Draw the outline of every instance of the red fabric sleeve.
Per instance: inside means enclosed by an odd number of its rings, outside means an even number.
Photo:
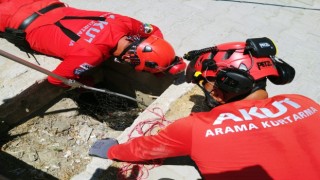
[[[123,16],[123,21],[130,30],[130,34],[127,35],[135,35],[139,34],[142,37],[149,37],[150,35],[154,35],[158,37],[163,38],[163,35],[160,29],[156,25],[145,23],[142,22],[133,18],[127,17],[128,16]],[[145,30],[145,26],[146,26],[149,25],[152,27],[152,31],[150,32],[146,32]]]
[[[178,120],[174,122],[168,126],[157,135],[150,136],[146,136],[135,138],[130,141],[126,143],[117,145],[110,148],[110,149],[107,153],[107,157],[110,159],[114,159],[122,161],[145,161],[147,160],[164,158],[189,155],[191,150],[192,138],[192,116]]]
[[[97,66],[103,62],[103,57],[101,53],[97,50],[94,50],[91,45],[87,48],[82,48],[78,46],[77,50],[70,52],[68,56],[61,62],[53,72],[54,73],[65,78],[70,79],[74,79],[79,81],[87,85],[92,85],[92,82],[86,82],[86,79],[80,79],[82,73],[96,66]],[[69,87],[59,80],[49,76],[48,81],[53,84],[56,85],[63,87]]]

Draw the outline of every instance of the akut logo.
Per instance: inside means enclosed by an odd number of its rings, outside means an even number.
[[[240,109],[238,110],[240,114],[241,115],[236,115],[232,113],[222,113],[214,120],[213,125],[219,125],[223,123],[223,122],[227,120],[231,120],[235,122],[240,122],[244,121],[253,120],[253,116],[254,117],[261,119],[268,118],[276,118],[286,113],[288,110],[287,106],[289,106],[293,107],[297,109],[301,107],[300,105],[292,101],[288,98],[283,99],[285,100],[279,101],[273,101],[272,106],[278,111],[273,110],[274,112],[267,108],[264,108],[252,107],[249,109]]]
[[[108,22],[104,21],[99,21],[94,23],[93,22],[92,27],[91,27],[85,31],[85,36],[86,34],[85,40],[90,43],[93,41],[97,34],[101,32],[101,29],[102,31],[107,24],[108,26]],[[107,16],[106,19],[115,19],[115,15],[111,14],[106,14],[101,16],[101,17],[106,16]]]
[[[95,23],[94,22],[93,27],[89,28],[85,33],[87,37],[84,39],[88,42],[91,43],[98,33],[103,29],[104,29],[105,25],[106,25],[109,23],[105,21],[100,21]]]

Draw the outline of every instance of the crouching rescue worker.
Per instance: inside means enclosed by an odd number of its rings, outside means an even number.
[[[79,80],[85,84],[91,82],[81,77],[82,74],[92,68],[97,66],[111,57],[114,57],[115,61],[128,64],[138,71],[146,71],[151,73],[168,72],[172,74],[176,74],[183,71],[186,66],[182,58],[176,56],[173,48],[167,41],[163,39],[163,34],[157,26],[150,24],[141,22],[135,19],[110,12],[83,10],[70,7],[63,3],[57,0],[0,0],[0,36],[13,43],[22,50],[29,52],[37,52],[62,59],[62,61],[52,72],[65,78]],[[53,84],[58,86],[69,87],[59,80],[49,76],[48,81]]]
[[[182,118],[169,125],[157,135],[138,137],[124,144],[120,144],[114,139],[102,139],[94,143],[89,152],[90,155],[115,160],[133,162],[155,159],[189,155],[196,163],[204,179],[286,179],[315,180],[320,179],[320,111],[320,105],[305,96],[294,94],[285,94],[269,97],[266,88],[266,81],[269,80],[277,85],[290,83],[295,75],[295,70],[284,61],[275,56],[276,50],[271,40],[267,38],[253,38],[243,42],[233,42],[217,45],[217,46],[188,52],[184,57],[191,60],[187,68],[186,77],[188,82],[196,83],[204,92],[208,105],[213,109],[209,112],[192,113],[189,117]]]

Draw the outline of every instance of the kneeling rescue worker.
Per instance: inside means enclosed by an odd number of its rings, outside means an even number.
[[[320,107],[318,103],[304,96],[296,94],[286,94],[278,95],[269,98],[266,89],[266,81],[269,80],[277,85],[290,83],[294,79],[295,73],[294,68],[276,56],[276,47],[269,38],[253,38],[243,42],[231,42],[199,50],[191,51],[183,57],[191,61],[186,70],[186,78],[188,82],[196,83],[205,93],[207,104],[213,109],[209,112],[203,112],[193,113],[189,116],[175,121],[155,135],[134,138],[128,142],[121,144],[115,139],[102,139],[94,143],[89,152],[89,155],[121,161],[133,162],[187,155],[194,160],[204,179],[283,179],[316,180],[320,179],[320,111]]]

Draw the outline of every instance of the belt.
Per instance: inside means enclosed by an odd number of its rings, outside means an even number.
[[[34,13],[27,18],[22,22],[18,28],[20,30],[24,30],[35,20],[42,14],[44,14],[54,9],[61,7],[65,7],[65,5],[60,3],[54,3],[56,4],[52,4],[44,8],[39,10],[39,11]]]

